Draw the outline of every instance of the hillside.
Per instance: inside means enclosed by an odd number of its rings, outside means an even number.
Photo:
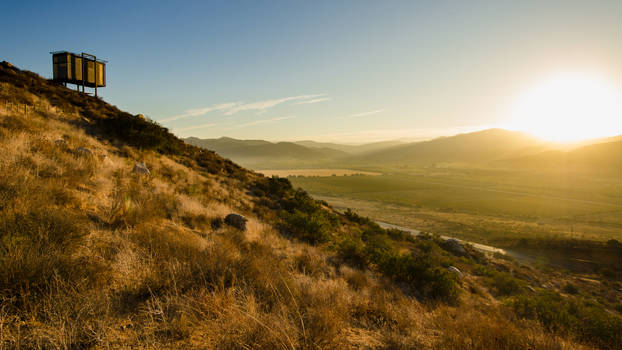
[[[272,143],[267,141],[257,140],[239,140],[225,137],[217,139],[200,139],[192,137],[184,139],[186,143],[214,151],[223,156],[249,166],[260,166],[268,164],[280,164],[284,162],[295,163],[295,162],[306,163],[334,161],[347,156],[345,152],[329,148],[313,148],[307,147],[291,142],[282,142]]]
[[[285,179],[263,177],[211,152],[185,143],[155,123],[119,110],[103,101],[53,83],[3,62],[0,66],[0,347],[12,349],[188,348],[325,349],[617,349],[622,343],[622,321],[608,294],[616,288],[615,280],[598,287],[573,275],[534,269],[505,258],[487,256],[469,246],[426,235],[415,237],[398,230],[386,230],[349,210],[342,214],[294,187]],[[227,219],[228,214],[243,214],[248,221],[239,219]]]
[[[444,162],[480,163],[507,157],[507,155],[541,146],[542,142],[522,133],[498,129],[486,130],[447,137],[443,137],[428,141],[410,143],[367,154],[360,156],[370,162],[389,163],[406,163],[410,162],[419,163]]]
[[[568,151],[547,151],[521,157],[514,157],[497,161],[496,164],[501,166],[525,169],[539,169],[586,172],[612,172],[617,173],[622,171],[622,141],[615,141],[613,142],[608,142],[592,144]],[[613,141],[617,138],[611,138]]]

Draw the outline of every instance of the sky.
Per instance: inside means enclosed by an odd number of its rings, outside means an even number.
[[[519,97],[550,76],[566,72],[587,72],[622,90],[622,1],[413,1],[305,1],[124,1],[84,2],[52,1],[4,1],[0,6],[0,59],[50,78],[52,74],[50,51],[63,50],[92,53],[107,61],[107,87],[97,91],[106,101],[134,114],[142,113],[182,137],[214,138],[224,136],[247,139],[302,140],[360,143],[392,139],[420,139],[494,127],[511,126],[512,107]],[[622,134],[622,129],[609,128],[612,133]]]

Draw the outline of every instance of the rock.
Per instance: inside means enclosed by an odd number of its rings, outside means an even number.
[[[89,156],[93,154],[93,153],[90,149],[83,147],[79,147],[75,149],[75,153],[80,155],[84,155]]]
[[[149,170],[144,162],[139,162],[141,163],[136,163],[133,169],[133,172],[143,175],[150,175],[150,171]]]
[[[445,249],[458,256],[465,256],[467,253],[464,247],[458,240],[452,238],[447,240],[446,240],[444,244]]]
[[[233,213],[226,215],[224,222],[228,225],[243,231],[246,230],[246,223],[248,219],[241,215]]]
[[[453,266],[449,266],[448,269],[451,272],[455,274],[461,279],[462,279],[463,275],[461,271],[457,268]]]

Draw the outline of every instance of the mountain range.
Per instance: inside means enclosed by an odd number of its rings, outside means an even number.
[[[439,162],[461,164],[471,164],[523,168],[542,167],[595,166],[605,168],[619,168],[622,151],[622,135],[567,144],[558,144],[544,141],[520,132],[501,129],[489,129],[480,131],[455,135],[417,142],[386,141],[359,145],[350,145],[310,141],[284,142],[272,142],[261,140],[240,140],[227,137],[213,139],[185,138],[186,143],[212,150],[235,161],[255,168],[278,167],[357,165],[401,165],[406,164],[427,165]]]

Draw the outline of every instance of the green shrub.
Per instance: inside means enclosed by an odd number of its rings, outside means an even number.
[[[344,213],[344,215],[349,221],[360,224],[367,224],[371,222],[371,220],[365,217],[363,217],[359,215],[351,209],[349,207]]]
[[[354,267],[359,268],[363,268],[367,266],[367,262],[366,255],[364,251],[364,244],[361,242],[353,239],[347,238],[339,244],[337,249],[339,257],[346,263]]]
[[[509,304],[518,316],[539,321],[547,330],[554,332],[565,333],[573,335],[579,340],[594,343],[603,348],[618,349],[622,346],[622,318],[609,313],[601,307],[577,298],[566,298],[553,291],[545,291],[534,295],[523,295],[510,300]]]
[[[479,265],[472,271],[476,275],[485,277],[484,281],[493,291],[498,296],[504,296],[519,295],[524,289],[526,283],[514,277],[509,273],[495,270],[489,267]]]
[[[566,293],[571,294],[576,294],[578,293],[578,289],[572,284],[571,283],[567,283],[563,288],[562,290]]]
[[[384,257],[383,261],[379,261],[379,269],[386,275],[398,282],[405,283],[416,291],[424,298],[453,303],[457,302],[459,294],[455,281],[455,277],[448,272],[437,268],[433,268],[425,258],[402,254],[399,255],[394,253]]]
[[[488,280],[489,285],[493,287],[497,295],[502,296],[517,295],[522,291],[523,287],[523,282],[515,278],[510,274],[502,272],[496,272],[491,279]]]
[[[305,212],[295,209],[293,213],[285,213],[283,220],[283,227],[286,232],[303,241],[313,244],[323,243],[329,241],[331,237],[330,229],[332,228],[331,222],[327,219],[325,213],[318,211],[310,212]]]

